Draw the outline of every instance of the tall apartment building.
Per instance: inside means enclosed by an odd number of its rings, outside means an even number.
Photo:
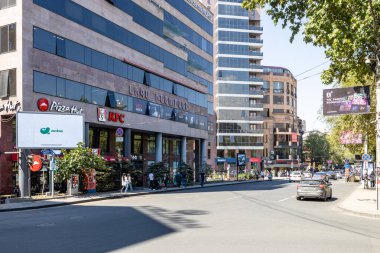
[[[300,167],[302,148],[302,138],[304,122],[297,115],[297,81],[288,69],[281,67],[274,67],[264,66],[264,71],[262,75],[263,83],[262,89],[264,93],[264,97],[262,101],[264,105],[264,155],[264,167],[273,168],[276,172],[280,170],[296,169]]]
[[[215,107],[217,118],[217,146],[218,162],[234,171],[236,163],[237,154],[246,154],[247,168],[252,169],[259,169],[263,148],[263,119],[262,114],[263,108],[262,99],[264,94],[261,90],[262,80],[258,75],[264,71],[260,63],[263,57],[261,50],[263,43],[261,36],[264,30],[260,25],[260,17],[259,10],[247,11],[241,7],[242,0],[216,0],[212,2],[211,8],[214,14],[215,68],[214,76],[215,84]]]
[[[207,8],[196,0],[51,0],[0,0],[0,152],[13,150],[15,143],[15,115],[16,111],[82,113],[85,117],[85,142],[88,147],[100,149],[102,155],[114,156],[119,147],[124,157],[132,157],[134,164],[144,175],[149,164],[162,160],[167,161],[173,173],[181,161],[187,162],[198,172],[202,163],[214,161],[212,139],[214,129],[213,92],[213,16]],[[0,154],[0,194],[10,193],[15,185],[18,171],[14,160],[8,155]],[[100,120],[99,111],[120,115],[121,120],[107,117]],[[28,168],[24,165],[20,179],[24,185],[28,184]],[[32,184],[39,177],[39,172],[31,172]],[[147,180],[141,176],[136,184],[141,185]]]

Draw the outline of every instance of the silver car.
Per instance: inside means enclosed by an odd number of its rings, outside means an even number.
[[[299,200],[307,198],[312,198],[321,199],[325,201],[332,198],[332,191],[331,184],[324,180],[306,179],[305,180],[301,180],[299,185],[297,187],[297,200]]]

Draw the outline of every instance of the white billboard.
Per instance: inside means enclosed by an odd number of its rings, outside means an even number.
[[[84,142],[84,119],[83,115],[73,114],[65,114],[26,112],[18,112],[16,116],[16,142],[17,148],[32,149],[42,149],[53,148],[57,149],[66,148],[75,148],[79,142]]]

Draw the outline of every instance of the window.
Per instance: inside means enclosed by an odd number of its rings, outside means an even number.
[[[284,84],[283,82],[279,82],[275,81],[274,83],[273,81],[273,92],[276,93],[284,93]]]
[[[17,50],[16,49],[16,24],[12,24],[8,25],[0,27],[0,54],[9,52]]]
[[[138,134],[134,134],[136,135],[133,135],[133,154],[142,154],[142,136]]]
[[[0,10],[3,9],[11,7],[16,5],[16,0],[0,0]]]
[[[11,96],[16,96],[16,69],[9,69],[11,70],[6,70],[0,71],[0,98],[3,98]]]
[[[169,153],[169,139],[164,138],[163,143],[163,153],[164,155],[168,155]]]
[[[154,136],[149,136],[148,139],[147,153],[152,154],[154,154],[156,150],[155,145],[156,147],[155,138]]]
[[[56,80],[57,78],[55,76],[49,75],[34,71],[34,92],[43,93],[49,95],[56,96],[57,92],[56,85]]]
[[[55,35],[51,33],[38,28],[34,27],[33,31],[34,33],[33,46],[38,49],[49,52],[49,53],[56,54],[56,37]]]

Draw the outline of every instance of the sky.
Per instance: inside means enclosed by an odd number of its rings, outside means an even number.
[[[325,131],[326,127],[325,123],[320,118],[320,112],[322,109],[322,90],[330,87],[322,84],[319,73],[328,68],[329,64],[325,57],[323,48],[314,47],[313,45],[304,43],[302,39],[302,35],[297,35],[293,43],[290,43],[291,32],[287,28],[282,29],[281,25],[274,26],[273,21],[265,13],[264,9],[261,14],[262,24],[264,30],[263,37],[263,50],[264,55],[262,65],[285,67],[291,71],[297,80],[297,86],[298,90],[297,95],[298,104],[297,113],[300,118],[306,121],[306,131],[316,130]],[[316,68],[303,74],[302,73],[315,67]]]

